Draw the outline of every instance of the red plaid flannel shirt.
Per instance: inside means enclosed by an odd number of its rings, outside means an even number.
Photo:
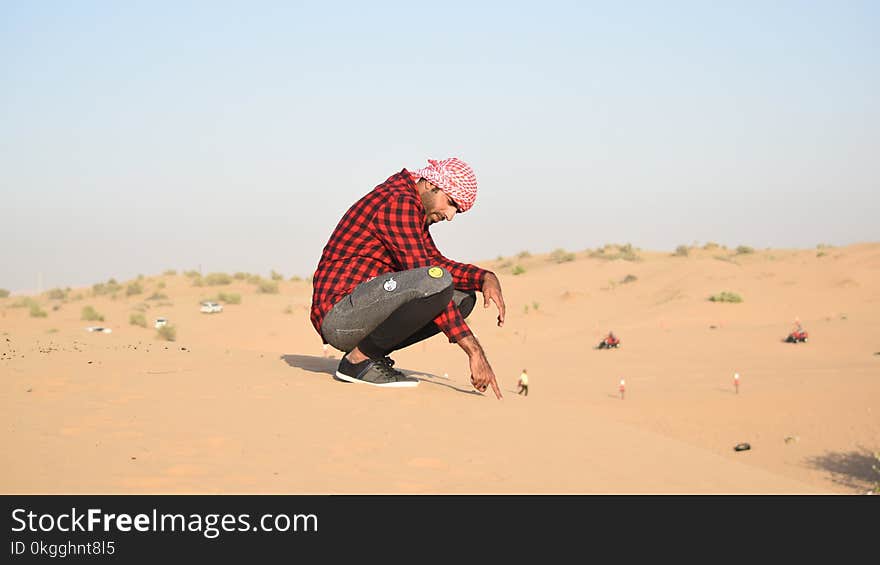
[[[399,173],[393,175],[354,204],[341,219],[324,249],[313,279],[313,297],[310,317],[313,325],[320,335],[324,317],[340,299],[352,292],[357,285],[381,274],[428,266],[441,266],[452,274],[455,288],[464,291],[481,291],[487,271],[473,265],[456,262],[446,258],[438,250],[428,230],[424,209],[411,173],[404,169]],[[433,320],[453,344],[472,334],[456,305],[451,300],[446,309]]]

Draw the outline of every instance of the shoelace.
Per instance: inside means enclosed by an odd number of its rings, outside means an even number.
[[[380,373],[387,377],[393,377],[395,380],[404,377],[403,373],[392,368],[394,361],[389,356],[375,361],[374,365]]]

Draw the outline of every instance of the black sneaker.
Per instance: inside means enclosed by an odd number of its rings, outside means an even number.
[[[368,359],[360,363],[354,364],[343,357],[336,371],[336,377],[341,380],[349,382],[367,384],[375,386],[403,388],[416,387],[419,383],[418,379],[407,376],[391,367],[392,361],[388,358],[374,360]]]

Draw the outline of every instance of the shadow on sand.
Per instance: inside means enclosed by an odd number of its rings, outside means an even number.
[[[318,373],[329,375],[339,382],[345,382],[335,378],[336,369],[339,363],[339,359],[294,354],[280,355],[280,359],[287,363],[289,366],[299,368],[309,372]],[[467,390],[445,382],[443,378],[429,373],[399,369],[408,376],[412,376],[417,378],[423,383],[446,387],[461,393],[476,395],[481,395],[474,390]]]
[[[807,465],[815,469],[825,470],[831,474],[831,480],[836,483],[855,490],[864,491],[877,488],[880,483],[880,461],[869,449],[859,446],[857,451],[843,452],[829,452],[824,455],[807,458]]]

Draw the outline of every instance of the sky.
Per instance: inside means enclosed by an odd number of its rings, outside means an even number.
[[[332,229],[351,204],[397,171],[425,166],[427,160],[458,156],[474,167],[480,188],[474,209],[430,229],[446,257],[475,263],[521,252],[577,251],[616,242],[656,251],[711,241],[732,246],[803,248],[880,240],[880,2],[831,1],[643,2],[373,2],[5,1],[0,6],[0,286],[20,293],[160,273],[166,269],[311,275]]]

